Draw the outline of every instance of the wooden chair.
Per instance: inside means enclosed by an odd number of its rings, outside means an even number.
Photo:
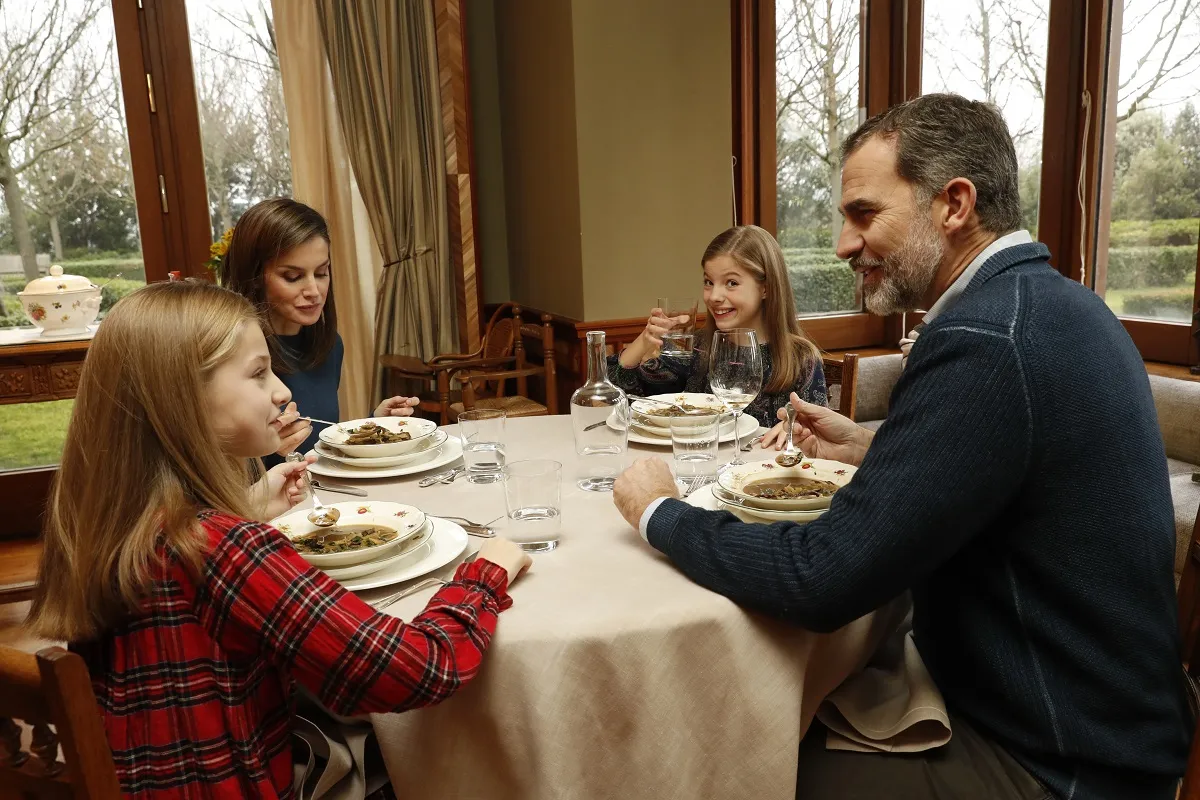
[[[379,362],[387,371],[389,381],[396,379],[416,380],[430,386],[434,394],[421,394],[421,409],[440,413],[440,424],[444,425],[451,421],[451,407],[455,399],[451,390],[451,375],[460,369],[471,368],[481,369],[509,367],[515,364],[514,350],[519,341],[520,307],[507,302],[496,309],[486,327],[480,348],[472,353],[438,355],[428,361],[422,361],[416,357],[388,354],[379,356]]]
[[[116,799],[121,796],[112,756],[107,744],[100,711],[93,693],[87,669],[82,658],[59,647],[46,648],[34,655],[0,646],[0,784],[5,788],[0,794],[29,798],[83,798],[99,800]],[[22,749],[22,728],[13,720],[21,720],[32,727],[32,739],[28,751]],[[65,761],[57,760],[60,743]]]
[[[830,392],[831,408],[853,421],[855,417],[857,367],[858,355],[846,353],[841,359],[826,356],[822,358],[822,365],[827,387],[831,391],[834,386],[839,386],[837,405],[833,405],[833,391]]]
[[[451,376],[462,384],[462,402],[450,404],[450,416],[455,419],[463,410],[480,409],[504,410],[508,418],[558,414],[558,393],[552,317],[548,314],[541,314],[541,326],[522,322],[520,306],[512,305],[512,314],[516,322],[511,369],[459,365]],[[528,378],[540,375],[544,380],[545,405],[529,398]],[[542,364],[530,364],[524,342],[525,337],[540,342]],[[517,394],[506,395],[506,382],[511,379],[516,379]],[[479,395],[477,387],[482,387],[483,395]]]
[[[1200,514],[1198,514],[1182,573],[1177,595],[1184,667],[1189,683],[1188,690],[1195,713],[1200,707],[1200,633],[1200,597]],[[1200,800],[1200,714],[1198,714],[1181,791],[1178,796],[1179,800]]]

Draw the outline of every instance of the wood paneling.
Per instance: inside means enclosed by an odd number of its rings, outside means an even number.
[[[773,0],[731,0],[732,57],[733,156],[736,161],[733,165],[734,214],[738,225],[754,224],[776,234],[775,53],[775,13]]]
[[[1144,360],[1179,365],[1187,365],[1192,344],[1190,324],[1184,323],[1173,323],[1125,318],[1120,319],[1133,340]]]
[[[75,394],[89,342],[85,340],[66,342],[42,342],[0,347],[0,404],[23,403],[72,398]]]
[[[468,353],[478,348],[481,334],[482,280],[478,267],[475,240],[477,220],[474,186],[468,71],[464,44],[465,32],[463,17],[465,10],[460,0],[434,0],[436,42],[447,175],[447,207],[450,236],[451,262],[454,276],[460,348]]]

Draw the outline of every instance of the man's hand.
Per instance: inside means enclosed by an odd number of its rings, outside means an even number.
[[[638,529],[641,517],[647,507],[655,500],[662,497],[679,497],[679,491],[669,467],[662,459],[650,457],[637,460],[617,478],[613,488],[614,503],[624,518],[633,528]]]
[[[800,400],[796,393],[792,393],[789,400],[796,411],[793,439],[796,445],[808,457],[834,460],[856,466],[861,465],[874,434],[834,410]],[[784,440],[783,423],[779,423],[764,436],[760,446],[765,449],[773,445],[777,451],[783,448]],[[785,415],[785,409],[779,409],[778,415],[782,420]]]

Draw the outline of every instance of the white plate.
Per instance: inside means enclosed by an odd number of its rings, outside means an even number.
[[[320,457],[357,468],[388,467],[411,463],[419,460],[432,458],[447,440],[446,431],[438,430],[431,436],[425,437],[420,445],[411,452],[389,457],[359,458],[346,456],[337,449],[321,441],[317,442],[314,449]]]
[[[419,534],[426,521],[425,513],[413,506],[389,502],[364,500],[356,502],[349,501],[329,505],[341,513],[336,527],[365,526],[380,526],[396,530],[399,535],[393,540],[373,547],[347,552],[316,554],[299,554],[309,563],[319,568],[346,567],[394,554],[403,542]],[[277,518],[270,523],[292,540],[311,534],[321,529],[306,518],[312,508],[306,507],[294,509],[287,514]]]
[[[468,536],[461,526],[442,518],[430,517],[434,528],[429,555],[418,562],[411,564],[402,564],[388,567],[360,578],[342,581],[344,587],[352,591],[360,591],[387,586],[413,579],[437,570],[452,562],[465,550],[468,542]]]
[[[431,420],[411,416],[409,417],[387,417],[358,419],[340,423],[340,427],[329,424],[319,432],[319,440],[335,447],[347,456],[358,458],[381,458],[399,455],[411,452],[421,445],[422,441],[433,434],[438,428],[437,423]],[[349,431],[370,421],[395,433],[407,431],[412,437],[408,440],[385,444],[345,445]]]
[[[315,463],[308,466],[308,471],[320,476],[348,480],[358,480],[400,477],[424,472],[448,465],[460,459],[462,455],[461,440],[456,436],[450,436],[434,458],[428,460],[391,467],[371,468],[350,467],[340,463],[321,458]],[[315,451],[308,452],[318,455]]]
[[[628,440],[635,443],[671,447],[671,439],[668,430],[665,436],[651,435],[646,433],[635,425],[630,428]],[[738,427],[743,439],[758,429],[759,423],[754,417],[744,414],[739,417]],[[721,443],[734,441],[733,425],[722,425],[719,440]],[[617,424],[610,417],[609,426],[616,428]]]
[[[415,563],[426,557],[431,550],[433,529],[432,523],[429,519],[415,536],[402,544],[399,552],[391,556],[374,560],[348,567],[329,568],[322,570],[330,577],[339,581],[349,580],[367,575],[385,568]]]
[[[854,466],[830,460],[804,458],[801,463],[791,467],[781,467],[770,457],[727,469],[718,476],[717,482],[722,490],[737,497],[742,504],[767,510],[782,511],[809,511],[828,508],[833,496],[786,499],[766,499],[747,494],[743,491],[743,487],[760,480],[792,477],[826,481],[841,487],[849,483],[856,471]]]
[[[714,395],[710,394],[681,392],[673,394],[659,394],[647,396],[651,400],[660,400],[670,403],[681,404],[689,404],[694,406],[712,408],[714,412],[718,412],[728,415],[732,413],[724,410],[724,404]],[[669,436],[671,417],[649,415],[645,412],[658,408],[666,408],[660,404],[648,402],[644,400],[634,400],[631,404],[636,420],[644,426],[650,426],[663,429]]]

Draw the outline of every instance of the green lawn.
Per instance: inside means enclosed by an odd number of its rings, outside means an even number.
[[[0,470],[52,465],[59,461],[74,400],[61,400],[46,402],[4,405],[0,407]]]

